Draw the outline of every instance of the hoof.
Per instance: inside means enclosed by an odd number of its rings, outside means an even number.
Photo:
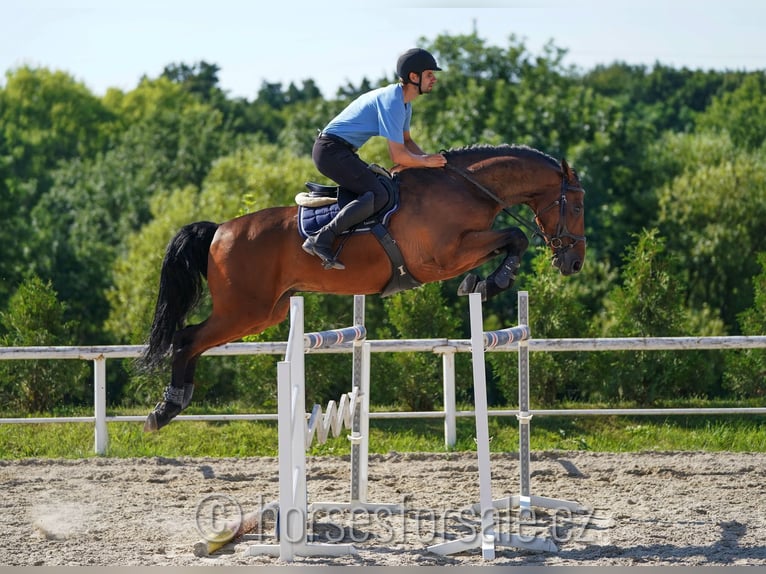
[[[143,430],[145,433],[159,431],[159,427],[156,414],[153,412],[148,415],[144,425]]]
[[[148,415],[143,428],[144,432],[155,432],[165,426],[183,410],[181,406],[175,403],[164,401],[157,404],[152,412]]]
[[[483,280],[478,282],[474,289],[474,292],[480,293],[482,302],[486,302],[488,300],[487,289],[487,281]]]
[[[479,279],[477,275],[471,273],[467,275],[461,283],[457,290],[458,296],[466,296],[473,292]]]

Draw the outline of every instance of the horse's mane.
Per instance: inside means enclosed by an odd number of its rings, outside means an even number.
[[[544,159],[556,167],[559,167],[559,162],[551,156],[534,148],[524,145],[517,145],[503,144],[495,146],[484,144],[475,144],[460,148],[447,150],[444,152],[448,160],[458,160],[466,158],[473,155],[480,155],[484,158],[490,157],[511,156],[534,159]]]

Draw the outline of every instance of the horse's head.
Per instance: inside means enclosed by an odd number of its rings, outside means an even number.
[[[553,265],[564,275],[570,275],[580,271],[585,260],[586,246],[584,214],[584,191],[574,170],[562,158],[561,165],[561,180],[560,189],[547,205],[543,204],[538,205],[535,220],[540,229],[540,234],[553,253]]]
[[[476,146],[449,151],[447,168],[459,174],[495,204],[495,214],[502,209],[523,225],[541,236],[553,252],[553,264],[564,276],[580,272],[584,262],[586,249],[584,214],[584,191],[576,174],[563,159],[559,162],[550,156],[527,146]],[[522,202],[534,211],[538,229],[505,208]]]

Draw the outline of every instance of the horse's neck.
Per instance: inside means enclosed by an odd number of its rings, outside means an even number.
[[[499,157],[483,158],[468,165],[463,171],[468,174],[468,178],[485,196],[493,198],[500,205],[514,205],[528,202],[534,198],[539,188],[538,179],[537,164],[531,163],[527,160],[511,156],[497,156]]]

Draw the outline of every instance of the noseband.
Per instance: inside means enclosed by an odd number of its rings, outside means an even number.
[[[542,237],[546,244],[553,249],[555,258],[561,255],[581,241],[585,243],[587,238],[583,235],[572,234],[568,229],[566,221],[567,191],[584,192],[582,186],[571,184],[562,170],[561,177],[561,189],[559,198],[546,207],[535,214],[536,227],[507,208],[508,204],[464,170],[448,163],[445,167],[455,171],[470,183],[501,206],[503,211],[529,230],[535,235]],[[556,206],[559,206],[559,219],[555,235],[551,235],[545,232],[540,222],[540,216]],[[564,246],[562,238],[568,238],[572,241]]]

